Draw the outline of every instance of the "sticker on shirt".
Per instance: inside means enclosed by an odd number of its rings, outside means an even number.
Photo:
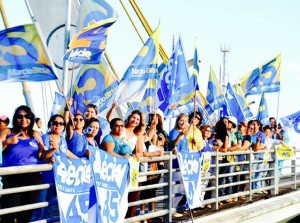
[[[29,144],[31,146],[37,148],[38,146],[37,142],[35,141],[30,141]]]

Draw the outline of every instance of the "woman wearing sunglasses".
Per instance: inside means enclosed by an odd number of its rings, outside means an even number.
[[[73,148],[73,152],[76,156],[81,157],[89,157],[91,154],[91,150],[89,150],[89,147],[99,148],[98,143],[95,138],[100,130],[100,121],[96,118],[90,118],[85,124],[86,128],[82,131],[84,132],[84,137],[77,137],[75,141],[75,144]]]
[[[57,114],[52,116],[48,122],[47,126],[49,130],[46,134],[42,135],[43,142],[48,149],[43,155],[44,159],[49,160],[54,154],[59,155],[67,156],[69,158],[76,159],[78,157],[68,150],[67,143],[62,133],[64,132],[66,126],[64,121],[63,116]],[[53,170],[49,171],[42,172],[43,180],[44,183],[50,183],[50,188],[42,190],[38,198],[37,202],[43,202],[45,201],[50,202],[56,199],[57,195],[56,194],[55,182],[54,177]],[[52,218],[53,207],[51,205],[41,209],[35,209],[32,217],[31,221],[35,221],[44,219],[48,219]]]
[[[69,120],[66,129],[66,139],[69,150],[73,151],[76,145],[76,142],[77,138],[84,138],[83,130],[85,123],[85,121],[82,114],[77,113],[77,114],[74,115],[70,114],[69,116]]]
[[[114,156],[119,157],[130,158],[130,155],[132,155],[132,151],[129,145],[124,141],[122,137],[121,137],[124,131],[124,126],[125,128],[123,121],[119,118],[113,118],[110,123],[110,127],[111,131],[110,134],[105,136],[102,141],[100,148]]]
[[[38,131],[34,131],[33,128],[35,121],[35,116],[28,106],[22,105],[17,108],[13,116],[13,128],[8,128],[2,131],[0,136],[3,146],[2,150],[3,156],[3,162],[2,167],[32,165],[40,163],[40,159],[45,149],[40,133]],[[3,176],[2,180],[4,189],[42,184],[42,176],[38,171],[33,173],[9,175]],[[28,191],[26,192],[2,195],[1,200],[1,208],[6,208],[35,203],[40,191]],[[1,222],[10,223],[14,223],[16,218],[18,222],[30,222],[32,214],[32,210],[28,210],[17,213],[6,214],[1,216]]]

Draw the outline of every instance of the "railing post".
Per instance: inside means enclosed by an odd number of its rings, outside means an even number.
[[[169,211],[169,213],[163,217],[163,222],[172,222],[172,199],[173,201],[172,194],[173,194],[172,189],[172,181],[173,177],[171,176],[173,175],[172,168],[173,170],[172,163],[172,152],[170,152],[169,155],[169,160],[164,163],[167,164],[168,172],[169,173],[164,173],[164,182],[168,182],[168,186],[163,188],[164,194],[168,194],[168,199],[164,200],[163,205],[163,209],[168,209]]]
[[[275,159],[274,166],[274,175],[275,195],[279,193],[279,182],[280,178],[278,168],[278,158],[276,153],[276,149],[274,146],[274,161]]]
[[[253,195],[252,190],[252,169],[254,158],[253,151],[254,150],[250,149],[249,162],[249,184],[248,189],[250,194],[249,195],[249,200],[252,200]]]
[[[215,177],[212,181],[211,185],[215,185],[215,190],[213,190],[211,191],[212,195],[212,197],[215,197],[216,199],[216,203],[213,205],[217,211],[218,209],[219,203],[218,205],[219,199],[218,193],[219,189],[219,150],[216,150],[215,163],[214,173]]]
[[[292,175],[291,176],[291,181],[294,183],[291,185],[291,189],[295,189],[297,188],[296,181],[296,174],[297,176],[296,169],[296,149],[297,148],[293,147],[295,155],[295,159],[292,159],[291,162],[292,166],[291,164],[291,171]]]
[[[275,174],[275,167],[276,169],[275,164],[276,163],[275,158],[276,154],[275,153],[275,149],[271,154],[273,155],[271,155],[273,159],[272,163],[271,161],[270,164],[270,168],[273,170],[269,171],[270,175],[272,178],[270,180],[270,185],[274,185],[275,187],[269,191],[272,193],[270,194],[275,195],[276,193],[276,188],[275,183],[276,179]],[[274,147],[271,148],[274,149]]]

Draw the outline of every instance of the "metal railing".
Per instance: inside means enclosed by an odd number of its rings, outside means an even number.
[[[277,157],[272,155],[273,159],[268,159],[269,167],[262,170],[254,170],[251,168],[253,164],[260,164],[264,160],[253,160],[255,154],[261,153],[264,151],[253,152],[249,151],[221,153],[217,151],[212,153],[213,164],[211,166],[214,171],[208,176],[203,175],[201,182],[211,181],[211,186],[202,185],[202,192],[211,192],[211,198],[202,201],[203,205],[211,204],[214,209],[219,209],[219,202],[236,197],[246,196],[246,199],[251,201],[255,193],[268,190],[270,194],[274,195],[278,194],[280,189],[289,186],[293,190],[297,189],[297,185],[300,181],[299,177],[300,171],[300,165],[298,161],[300,158],[296,156],[296,160],[286,160],[284,166],[278,166],[278,162]],[[164,222],[172,222],[172,213],[176,212],[176,207],[172,207],[172,201],[175,196],[182,196],[185,194],[173,192],[172,186],[180,183],[172,180],[173,173],[179,170],[172,169],[172,160],[177,157],[167,152],[164,156],[152,158],[141,158],[139,162],[164,162],[164,169],[145,173],[140,173],[141,176],[156,174],[162,174],[162,178],[158,184],[144,186],[140,186],[135,189],[130,188],[129,192],[145,190],[155,188],[159,189],[156,197],[137,201],[129,203],[129,206],[137,206],[151,202],[155,202],[158,204],[155,212],[135,216],[131,218],[125,219],[124,223],[128,223],[145,220],[157,217],[162,217]],[[52,165],[48,164],[35,165],[12,167],[0,167],[0,176],[24,173],[47,171],[52,169]],[[6,214],[33,209],[46,207],[49,205],[47,201],[38,203],[3,209],[0,209],[0,216]],[[29,186],[0,190],[0,195],[45,189],[49,188],[49,184],[39,184],[41,185]],[[246,155],[246,160],[239,162],[223,163],[219,162],[218,156],[241,155]],[[219,196],[219,190],[223,188],[233,187],[240,185],[246,185],[247,190],[239,192],[239,191],[229,194],[223,196]],[[220,168],[228,166],[236,166],[242,164],[247,165],[247,169],[243,171],[235,171],[231,173],[219,174]],[[239,175],[246,175],[245,180],[236,182],[226,183],[220,186],[218,181],[222,178],[235,177]],[[269,184],[258,189],[251,188],[253,183],[259,181],[265,181],[269,181]],[[269,174],[258,179],[253,179],[253,174],[267,171]],[[46,222],[46,220],[44,220],[36,222]],[[300,151],[295,149],[296,154]],[[48,222],[54,222],[50,219]],[[273,155],[274,150],[271,150]]]

